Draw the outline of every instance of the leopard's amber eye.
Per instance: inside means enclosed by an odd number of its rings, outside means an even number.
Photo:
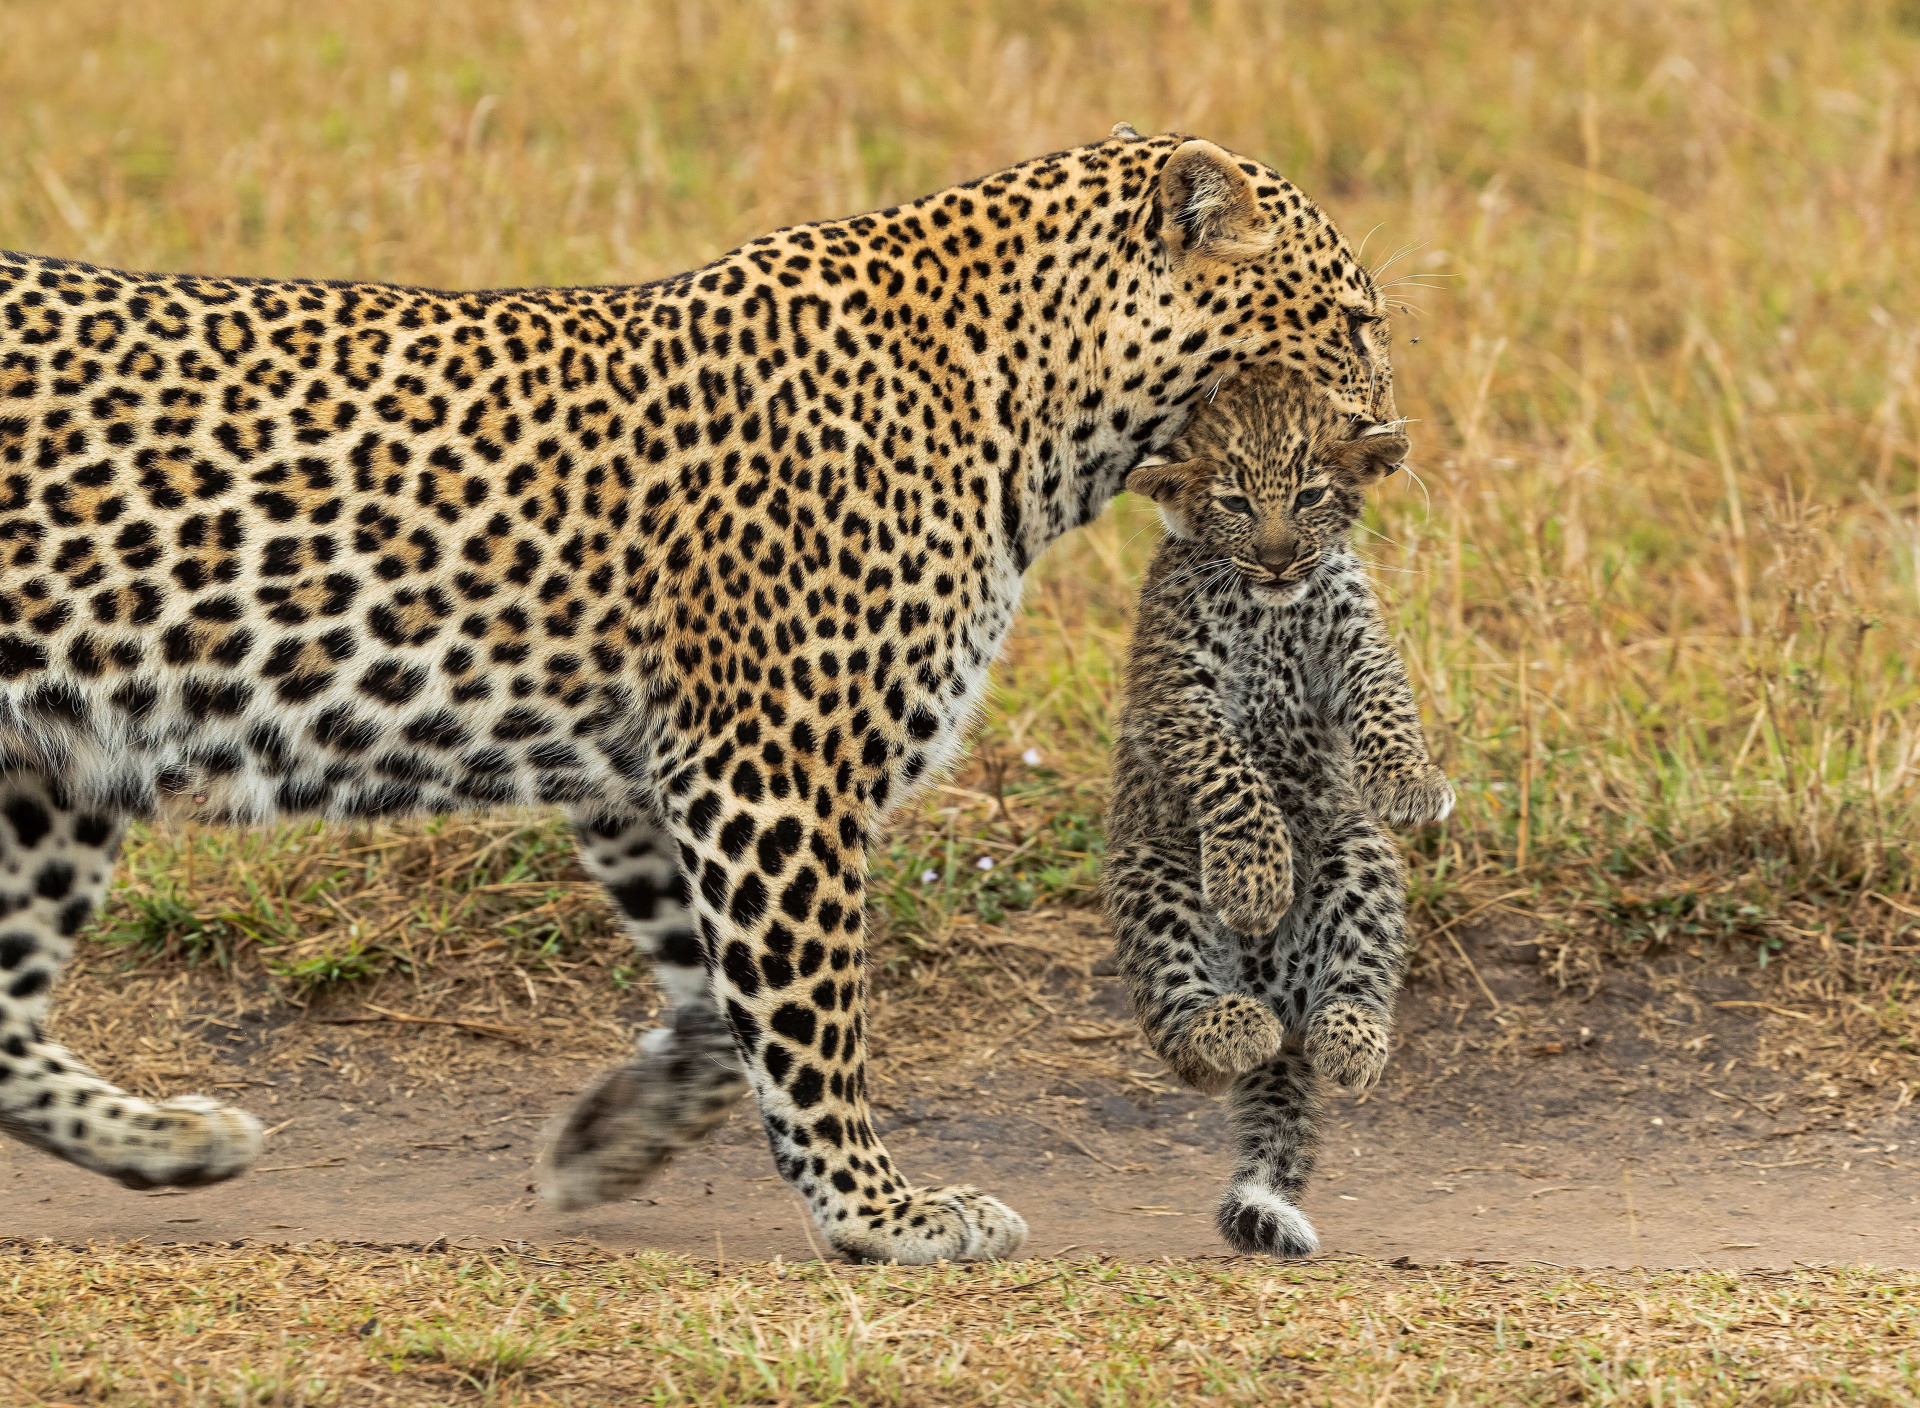
[[[1302,491],[1296,497],[1295,504],[1296,508],[1308,508],[1320,502],[1325,496],[1327,492],[1326,486],[1316,486]]]
[[[1230,496],[1219,499],[1221,507],[1231,513],[1242,515],[1251,515],[1252,507],[1248,499],[1242,496]]]
[[[1370,360],[1370,353],[1366,342],[1365,328],[1380,320],[1373,315],[1356,309],[1348,309],[1347,314],[1349,343],[1362,361]]]

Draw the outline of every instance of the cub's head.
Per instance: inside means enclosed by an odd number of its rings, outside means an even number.
[[[1231,560],[1260,599],[1279,603],[1296,599],[1321,562],[1327,548],[1345,540],[1362,511],[1364,488],[1401,466],[1409,451],[1407,436],[1392,427],[1358,426],[1312,380],[1283,368],[1256,368],[1225,384],[1211,401],[1202,403],[1166,457],[1153,457],[1132,471],[1126,488],[1156,501],[1171,536],[1192,541],[1210,555]]]
[[[1185,404],[1241,369],[1270,364],[1288,367],[1313,381],[1341,412],[1363,428],[1395,421],[1387,300],[1333,223],[1296,187],[1268,167],[1206,141],[1175,134],[1140,139],[1122,124],[1096,152],[1118,162],[1127,176],[1129,255],[1142,276],[1130,284],[1107,277],[1119,315],[1133,323],[1107,351],[1134,365],[1149,384],[1166,387],[1168,402]]]

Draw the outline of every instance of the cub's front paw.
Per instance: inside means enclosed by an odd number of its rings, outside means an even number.
[[[1303,1050],[1313,1068],[1349,1090],[1359,1092],[1369,1089],[1380,1079],[1391,1049],[1387,1021],[1372,1009],[1356,1002],[1336,1001],[1324,1006],[1310,1018],[1303,1039]]]
[[[1203,896],[1207,904],[1231,929],[1256,938],[1273,932],[1293,901],[1291,848],[1284,822],[1276,820],[1274,826],[1237,828],[1233,835],[1203,834],[1201,847]]]
[[[1398,770],[1382,770],[1362,782],[1362,794],[1369,807],[1381,820],[1394,827],[1407,827],[1444,819],[1451,813],[1456,799],[1450,783],[1438,767],[1429,762]]]

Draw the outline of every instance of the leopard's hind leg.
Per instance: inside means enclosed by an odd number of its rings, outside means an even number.
[[[1319,1080],[1305,1056],[1289,1052],[1235,1080],[1229,1110],[1238,1153],[1234,1178],[1217,1207],[1216,1222],[1220,1234],[1237,1252],[1287,1257],[1308,1255],[1318,1249],[1318,1237],[1297,1203],[1314,1166]]]
[[[262,1135],[257,1119],[208,1097],[188,1096],[155,1103],[129,1095],[95,1074],[66,1050],[45,1040],[44,1028],[53,985],[71,956],[74,936],[97,909],[106,889],[124,827],[123,818],[72,803],[61,787],[36,774],[0,776],[0,960],[0,1131],[136,1189],[217,1183],[241,1173],[259,1153]]]
[[[736,1044],[713,999],[709,974],[674,845],[663,829],[646,817],[581,815],[574,818],[580,854],[587,869],[605,886],[638,949],[650,959],[668,1005],[663,1024],[642,1034],[632,1059],[603,1073],[560,1121],[541,1157],[540,1180],[544,1197],[563,1208],[582,1207],[630,1194],[661,1168],[675,1151],[694,1145],[723,1121],[748,1087]]]
[[[1197,848],[1158,838],[1126,840],[1110,849],[1103,871],[1103,895],[1120,973],[1126,979],[1137,1017],[1152,1046],[1181,1080],[1207,1093],[1223,1090],[1241,1073],[1259,1068],[1279,1052],[1284,1034],[1278,1018],[1262,998],[1230,989],[1220,978],[1256,957],[1260,946],[1227,931],[1209,912],[1204,901]]]

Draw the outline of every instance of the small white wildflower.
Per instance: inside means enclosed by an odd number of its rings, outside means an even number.
[[[1041,766],[1042,756],[1038,748],[1030,748],[1021,755],[1021,761],[1030,768]]]
[[[937,883],[941,877],[937,870],[929,869],[922,872],[920,882],[923,886]]]
[[[976,867],[983,872],[993,870],[995,862],[992,857],[983,855],[976,862]]]

